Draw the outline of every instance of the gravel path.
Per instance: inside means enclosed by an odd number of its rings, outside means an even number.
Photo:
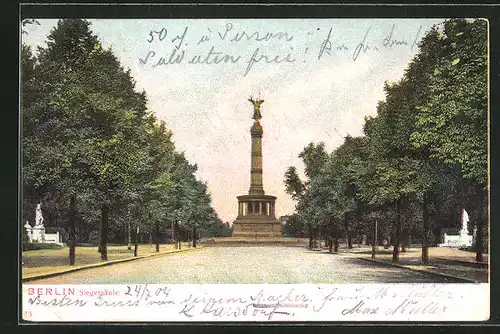
[[[212,283],[298,284],[303,283],[435,283],[453,282],[437,276],[368,262],[350,257],[322,252],[311,251],[305,248],[295,247],[267,246],[263,247],[215,247],[168,255],[161,256],[75,272],[55,277],[29,282],[36,284],[94,284],[163,283],[191,283],[195,284]]]

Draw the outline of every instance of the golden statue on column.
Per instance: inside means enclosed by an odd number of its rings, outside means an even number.
[[[254,108],[254,113],[252,119],[256,120],[257,121],[261,119],[262,117],[262,115],[260,109],[261,104],[264,103],[264,100],[260,99],[255,100],[251,95],[250,98],[248,100],[253,104]]]

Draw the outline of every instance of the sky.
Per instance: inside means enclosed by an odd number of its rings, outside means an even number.
[[[265,100],[261,107],[263,134],[263,181],[266,194],[277,196],[276,209],[277,217],[293,213],[296,204],[285,191],[284,174],[288,166],[296,166],[302,179],[304,166],[298,155],[311,142],[324,142],[329,153],[341,144],[346,135],[361,136],[365,116],[375,116],[377,103],[385,98],[383,89],[385,81],[393,82],[400,80],[409,62],[418,51],[418,42],[434,24],[439,24],[443,19],[156,19],[91,19],[91,29],[98,37],[104,48],[111,48],[125,69],[130,69],[138,90],[145,90],[148,98],[148,108],[172,130],[177,150],[184,152],[189,161],[198,165],[197,178],[208,183],[214,207],[223,221],[233,222],[237,215],[237,196],[247,194],[250,184],[250,128],[252,124],[253,105],[247,100],[251,95]],[[32,47],[45,46],[46,37],[58,20],[46,20],[25,27],[27,34],[22,34],[22,41]]]

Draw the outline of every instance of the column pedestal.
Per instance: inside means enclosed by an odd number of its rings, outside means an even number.
[[[243,195],[238,197],[239,207],[243,206],[247,208],[247,210],[239,211],[239,215],[233,223],[233,237],[246,237],[250,238],[263,237],[281,237],[281,223],[276,218],[274,210],[273,210],[276,197],[267,195]]]

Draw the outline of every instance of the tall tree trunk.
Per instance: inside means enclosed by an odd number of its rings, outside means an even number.
[[[319,247],[321,250],[323,246],[322,245],[323,240],[322,237],[323,237],[322,232],[323,234],[321,226],[318,227],[318,232],[317,234],[319,242]]]
[[[317,241],[316,228],[313,227],[312,230],[312,249],[317,248]]]
[[[176,224],[176,237],[177,247],[180,251],[181,247],[181,237],[180,228],[178,224]]]
[[[356,217],[357,222],[356,235],[358,246],[358,248],[362,247],[363,244],[364,246],[364,242],[363,242],[366,237],[364,239],[365,234],[364,233],[364,229],[359,226],[364,226],[363,215],[363,214],[360,208],[359,204],[357,204]]]
[[[102,224],[99,224],[99,237],[98,248],[98,252],[101,253],[102,251],[101,245],[102,233],[103,233],[102,230]]]
[[[158,220],[155,224],[155,236],[156,252],[158,253],[160,252],[160,248],[159,237],[160,239],[159,232],[159,223]]]
[[[401,235],[401,212],[400,214],[401,208],[401,199],[396,200],[396,220],[394,238],[394,242],[393,257],[392,261],[394,262],[398,262],[399,258],[400,237]]]
[[[322,247],[322,231],[321,226],[318,226],[316,235],[317,237],[317,245],[316,249],[317,248],[321,249]]]
[[[180,229],[178,226],[177,231],[177,237],[178,249],[181,250],[181,241],[182,243]]]
[[[193,248],[196,248],[197,236],[197,230],[195,225],[193,228]]]
[[[106,205],[102,205],[101,210],[101,235],[100,242],[101,254],[101,258],[104,262],[108,260],[107,251],[108,233],[109,215],[109,209]]]
[[[483,251],[483,199],[484,191],[478,186],[476,186],[476,198],[477,206],[476,204],[477,209],[476,216],[476,228],[477,226],[475,242],[476,254],[476,262],[484,262]]]
[[[329,253],[333,253],[333,237],[334,239],[333,233],[333,229],[331,229],[330,232],[328,245],[329,251]]]
[[[404,233],[403,229],[401,228],[400,238],[401,242],[401,251],[402,253],[406,253],[407,249],[407,237]]]
[[[347,214],[345,214],[344,217],[344,226],[346,233],[346,245],[348,249],[352,249],[352,238],[351,234],[349,230],[349,223]]]
[[[70,199],[69,225],[69,263],[71,266],[75,264],[76,252],[76,235],[75,231],[76,217],[76,196],[72,195]]]
[[[309,245],[309,249],[313,249],[313,234],[312,225],[310,224],[308,224],[308,229]]]
[[[374,222],[373,242],[372,243],[372,253],[371,258],[375,259],[376,258],[376,254],[378,238],[378,224],[376,218],[374,221]]]
[[[428,263],[429,258],[429,254],[428,250],[429,246],[429,226],[430,228],[429,219],[429,194],[425,191],[423,198],[423,204],[422,208],[423,210],[422,215],[423,213],[423,219],[422,242],[422,262],[424,263]]]
[[[407,218],[407,216],[403,214],[400,214],[400,230],[399,237],[401,249],[401,253],[406,253],[407,240],[407,236],[405,232],[406,232],[403,228],[403,222],[405,222]]]
[[[175,242],[175,236],[174,231],[175,231],[174,227],[174,223],[172,220],[171,225],[171,243],[174,244]]]
[[[127,249],[130,250],[131,250],[131,231],[130,218],[130,214],[128,218],[127,229],[128,236],[127,245]]]
[[[173,241],[175,245],[175,249],[178,249],[178,245],[177,228],[177,223],[176,221],[173,225],[173,231],[172,233]]]
[[[138,255],[138,249],[139,233],[139,228],[137,225],[134,236],[135,236],[134,241],[134,257],[137,257]]]
[[[337,230],[336,228],[336,232],[335,235],[336,233],[334,240],[334,252],[337,253],[338,253],[339,247],[340,230],[340,228],[339,227]]]

